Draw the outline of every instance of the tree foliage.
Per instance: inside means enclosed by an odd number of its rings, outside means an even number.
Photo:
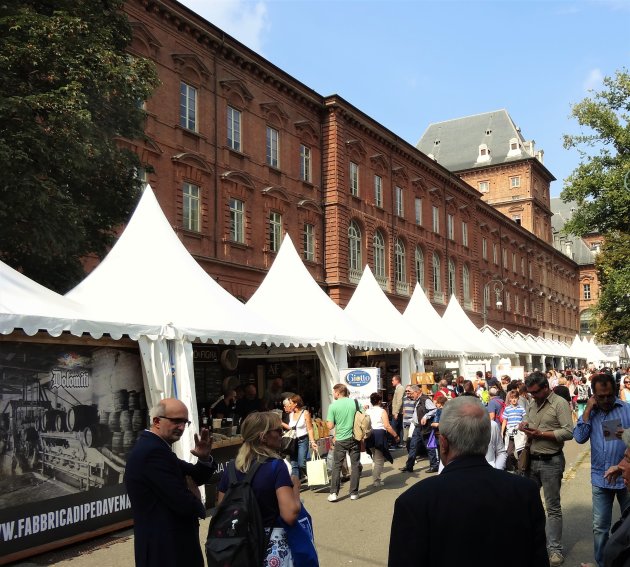
[[[616,73],[614,77],[606,77],[603,82],[604,88],[574,106],[571,114],[587,132],[576,135],[565,135],[564,144],[567,149],[578,149],[582,161],[565,182],[565,187],[561,195],[565,202],[573,201],[578,205],[571,219],[565,225],[563,231],[580,236],[598,232],[604,236],[604,245],[596,260],[600,285],[600,295],[596,309],[597,317],[596,335],[600,341],[630,343],[630,88],[630,74],[625,69]]]
[[[87,2],[72,0],[10,0],[0,4],[0,160],[0,259],[46,286],[64,292],[83,277],[82,259],[89,255],[103,256],[111,244],[117,226],[127,221],[137,199],[140,183],[135,172],[140,163],[136,155],[119,144],[120,138],[137,139],[143,137],[145,115],[139,103],[147,99],[157,84],[157,76],[153,63],[141,58],[130,57],[126,51],[132,37],[129,22],[121,10],[122,0],[91,0]]]
[[[587,132],[577,135],[564,135],[564,145],[566,149],[575,148],[580,152],[581,163],[565,182],[565,186],[561,196],[565,202],[573,201],[577,203],[577,210],[565,227],[565,231],[580,236],[593,232],[605,234],[618,230],[627,232],[630,228],[630,75],[626,69],[617,72],[613,78],[606,77],[603,82],[605,88],[573,106],[572,115]]]

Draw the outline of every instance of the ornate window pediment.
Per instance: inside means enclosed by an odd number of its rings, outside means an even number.
[[[260,107],[262,111],[263,116],[268,120],[273,120],[275,116],[279,122],[283,125],[285,125],[288,118],[288,115],[284,109],[282,104],[276,101],[271,101],[267,102],[260,103]]]
[[[132,31],[134,41],[141,43],[144,47],[143,52],[148,56],[156,56],[159,50],[162,45],[157,38],[143,22],[133,21],[130,24]]]
[[[220,81],[220,84],[224,91],[228,93],[235,93],[239,95],[243,100],[248,102],[253,100],[254,96],[247,88],[245,84],[242,80],[236,79],[225,79]]]
[[[170,54],[174,62],[176,72],[181,75],[185,75],[186,70],[189,69],[195,72],[198,76],[200,82],[206,80],[212,75],[208,68],[197,55],[184,53],[182,54]]]
[[[247,173],[240,171],[236,171],[227,171],[221,175],[221,179],[230,181],[241,184],[251,190],[255,190],[255,185],[251,177]]]
[[[346,145],[351,153],[355,153],[362,158],[365,158],[367,154],[365,147],[362,141],[357,139],[346,140]]]
[[[266,195],[275,196],[287,202],[291,202],[289,196],[283,188],[278,186],[269,186],[262,189],[261,194]]]
[[[171,160],[174,162],[185,163],[193,166],[208,173],[212,173],[212,167],[201,157],[195,154],[191,153],[180,153],[172,156]]]
[[[320,206],[316,201],[309,199],[303,199],[298,202],[297,205],[298,208],[310,209],[320,214],[323,212]]]
[[[393,166],[392,171],[394,179],[400,182],[407,182],[409,181],[409,177],[406,168],[403,166]]]
[[[372,165],[376,170],[380,169],[383,171],[387,171],[389,165],[387,160],[383,154],[375,154],[370,157],[370,161]]]
[[[300,135],[304,136],[309,137],[314,141],[319,140],[319,131],[310,120],[301,120],[294,122],[294,126],[296,130]]]

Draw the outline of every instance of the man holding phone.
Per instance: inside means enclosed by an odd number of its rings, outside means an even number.
[[[575,440],[581,444],[590,440],[591,450],[591,472],[593,515],[594,556],[598,567],[604,567],[604,548],[608,539],[612,521],[613,505],[616,497],[622,513],[630,503],[630,497],[622,479],[615,474],[606,476],[607,471],[623,459],[626,446],[620,439],[623,429],[630,428],[630,405],[620,400],[615,394],[616,389],[613,375],[602,373],[591,377],[591,385],[594,395],[589,398],[584,411],[578,420],[574,432]]]
[[[531,458],[530,471],[526,474],[543,489],[547,515],[547,545],[551,567],[562,565],[564,561],[562,543],[562,512],[560,495],[561,483],[565,466],[563,450],[564,442],[573,439],[573,425],[571,409],[567,401],[554,393],[550,388],[547,376],[543,373],[538,371],[530,374],[525,381],[528,392],[532,398],[527,407],[525,419],[518,428],[525,433],[530,444]]]

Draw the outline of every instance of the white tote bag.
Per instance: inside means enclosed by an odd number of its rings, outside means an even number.
[[[309,487],[327,485],[329,481],[328,471],[325,459],[321,458],[317,450],[311,452],[311,459],[306,462],[306,469]]]

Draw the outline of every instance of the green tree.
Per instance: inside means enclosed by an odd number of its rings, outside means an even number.
[[[88,255],[103,256],[112,242],[117,227],[127,221],[138,197],[140,185],[136,172],[141,163],[135,154],[120,144],[121,138],[138,139],[143,138],[145,115],[140,103],[148,98],[158,82],[154,64],[146,59],[129,56],[126,50],[132,38],[129,22],[121,10],[122,0],[10,0],[0,3],[0,131],[0,259],[47,287],[64,293],[84,276],[82,261]]]
[[[564,148],[579,150],[581,163],[566,180],[561,196],[565,202],[573,201],[577,203],[577,210],[565,227],[566,232],[580,236],[593,232],[605,234],[618,230],[626,232],[630,229],[630,75],[626,69],[617,72],[613,78],[605,77],[603,89],[573,106],[572,115],[587,132],[577,135],[564,135]]]
[[[599,232],[604,238],[605,243],[596,261],[600,284],[600,295],[596,309],[597,322],[596,335],[599,340],[613,343],[630,341],[630,221],[630,74],[625,69],[616,73],[614,77],[606,77],[603,82],[603,89],[575,105],[571,114],[585,131],[576,135],[565,135],[564,140],[565,149],[578,149],[581,159],[579,165],[566,180],[561,196],[565,202],[573,201],[578,205],[572,217],[565,225],[564,232],[580,236]]]

